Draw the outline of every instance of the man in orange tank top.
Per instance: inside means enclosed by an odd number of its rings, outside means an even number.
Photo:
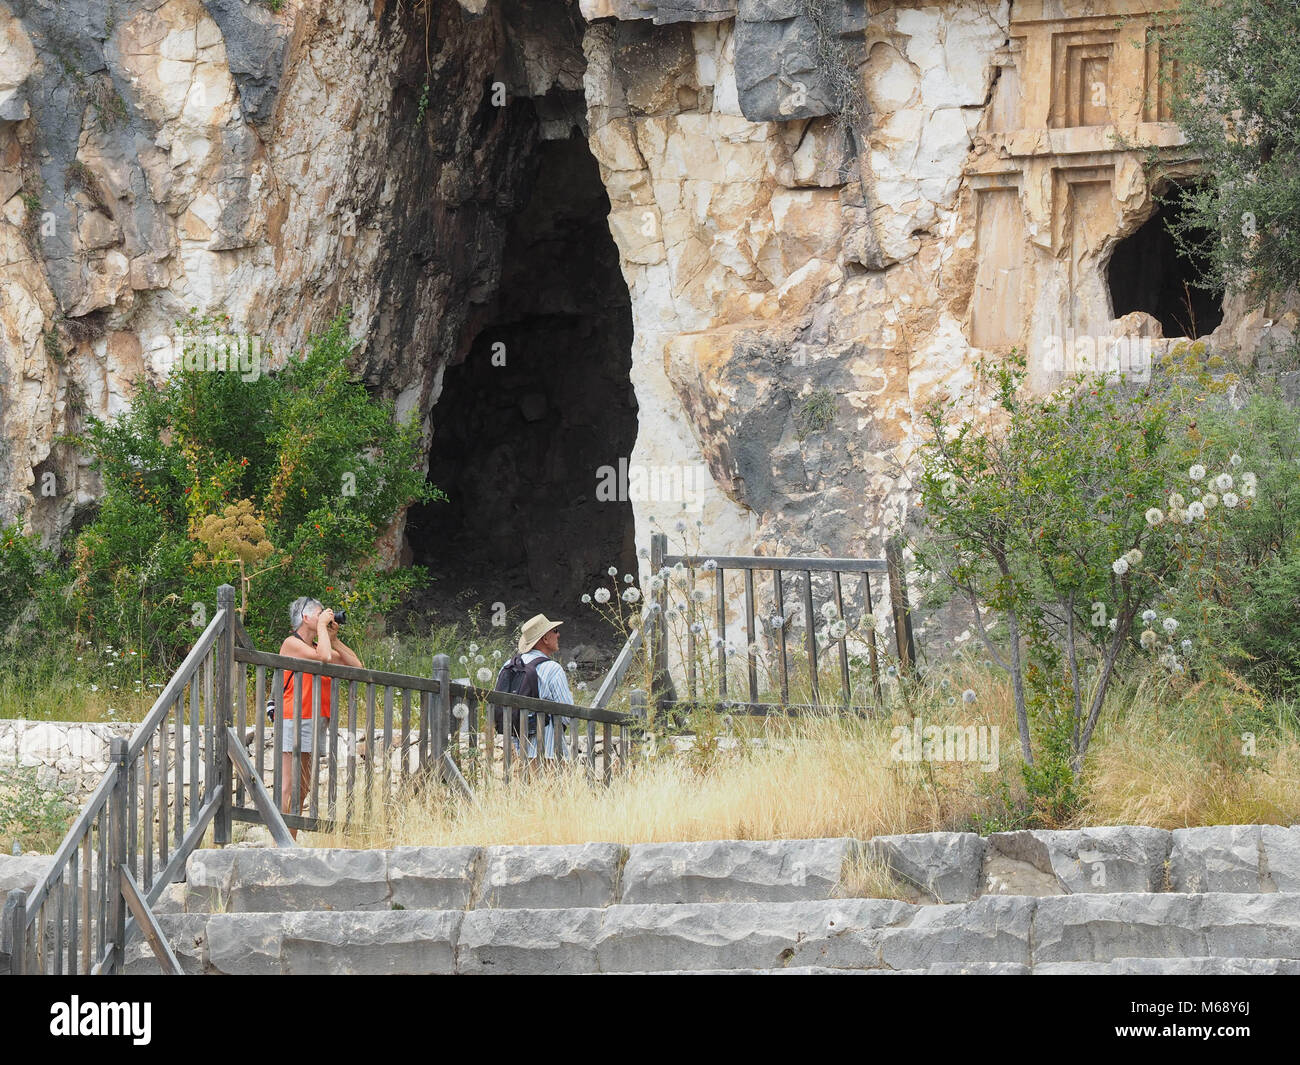
[[[295,673],[287,673],[284,678],[284,716],[282,734],[282,768],[281,811],[291,813],[293,799],[292,776],[296,732],[300,751],[300,782],[297,812],[304,811],[311,784],[314,684],[318,678],[320,683],[319,705],[322,719],[320,729],[323,736],[330,714],[331,678],[304,671],[302,675],[302,705],[299,719]],[[333,610],[322,606],[319,601],[304,596],[294,601],[289,609],[292,632],[283,642],[279,653],[284,656],[312,661],[362,667],[360,659],[339,637]],[[296,829],[291,829],[292,834],[296,839]]]

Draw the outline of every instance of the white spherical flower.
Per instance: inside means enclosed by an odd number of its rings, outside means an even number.
[[[1162,622],[1162,626],[1165,632],[1170,635],[1175,633],[1179,624],[1177,620],[1171,617],[1167,617]]]
[[[492,650],[492,656],[494,659],[502,657],[502,652],[500,648],[497,648]]]
[[[1204,466],[1199,464],[1194,464],[1189,470],[1188,475],[1191,480],[1196,481],[1202,480],[1206,474],[1206,470]]]
[[[1184,638],[1180,645],[1184,652],[1190,652],[1192,648],[1192,640],[1189,638]]]
[[[841,619],[837,619],[830,624],[830,635],[832,639],[838,640],[843,638],[847,632],[847,625],[845,621]]]
[[[592,601],[592,596],[589,594],[583,594],[581,598],[581,602],[585,604],[590,604]]]
[[[1164,521],[1164,516],[1160,509],[1153,507],[1146,511],[1145,518],[1148,524],[1154,527],[1159,525]]]
[[[822,604],[820,611],[824,618],[829,619],[836,619],[839,615],[839,611],[834,602],[829,601]]]
[[[1128,560],[1131,566],[1135,567],[1141,564],[1144,557],[1143,552],[1139,549],[1135,548],[1125,553],[1124,557]]]
[[[453,708],[453,716],[458,720],[464,720],[468,715],[468,706],[463,703],[457,703]]]
[[[1202,501],[1194,501],[1189,506],[1187,512],[1190,519],[1195,520],[1204,519],[1206,510]]]
[[[587,686],[586,682],[579,682],[577,685],[577,690],[582,691],[587,691]]]
[[[1144,623],[1149,625],[1157,619],[1157,612],[1152,609],[1147,609],[1142,613],[1141,618]]]
[[[964,703],[969,704],[976,702],[977,698],[976,692],[972,689],[966,689],[961,696]]]
[[[634,586],[625,590],[622,596],[623,600],[628,603],[636,603],[640,598],[640,592]]]
[[[459,655],[458,660],[459,664],[463,665],[467,664],[469,660],[467,655]]]
[[[699,622],[695,622],[690,625],[690,632],[696,635],[702,634],[704,630],[703,624]]]
[[[624,574],[623,580],[625,584],[632,584],[634,580],[633,574]]]
[[[665,566],[659,570],[657,576],[658,578],[665,581],[671,576],[672,571],[669,567]]]
[[[1168,520],[1171,524],[1182,524],[1186,523],[1186,511],[1180,509],[1176,510],[1171,510],[1167,516]]]
[[[1252,472],[1246,472],[1241,475],[1241,483],[1243,487],[1254,487],[1257,482],[1257,475]]]
[[[702,569],[707,572],[715,571],[718,568],[716,560],[709,559],[702,562]]]
[[[1171,510],[1182,510],[1185,506],[1185,498],[1179,493],[1172,493],[1169,498],[1169,506]]]
[[[649,559],[649,550],[643,546],[638,552],[638,557],[644,559]]]
[[[477,643],[471,642],[468,646],[468,650],[470,654],[474,654],[478,652],[480,648]]]
[[[692,592],[690,597],[693,602],[700,603],[704,602],[707,598],[707,593],[701,589],[697,589]]]
[[[774,629],[779,629],[783,627],[785,623],[785,619],[780,615],[772,615],[769,621],[770,627]]]
[[[1257,490],[1255,485],[1251,484],[1252,485],[1246,485],[1242,487],[1242,496],[1245,498],[1256,498]]]
[[[878,624],[874,615],[868,614],[862,618],[861,624],[864,629],[869,632],[875,632]]]
[[[1234,453],[1229,460],[1231,466],[1236,467],[1242,463],[1242,459],[1239,455]]]
[[[577,665],[576,661],[570,660],[566,665],[566,669],[571,672],[577,670]]]
[[[491,670],[485,667],[479,669],[476,674],[477,679],[480,684],[486,684],[491,683],[493,679],[493,675]]]
[[[610,598],[610,591],[604,587],[596,589],[594,594],[594,598],[597,603],[604,604],[609,602]]]
[[[1206,511],[1210,510],[1217,506],[1219,502],[1219,498],[1217,494],[1208,491],[1203,497],[1201,501]]]
[[[1222,503],[1224,507],[1230,509],[1235,508],[1239,500],[1238,496],[1234,493],[1230,492],[1226,492],[1222,497]]]
[[[747,655],[751,657],[757,657],[761,652],[760,648],[756,643],[752,643],[747,646],[746,651]]]
[[[1217,476],[1213,483],[1220,493],[1226,492],[1232,488],[1234,483],[1232,476],[1226,472]]]
[[[485,661],[484,655],[480,653],[474,656],[474,663],[477,665],[482,665]]]
[[[618,569],[614,566],[610,566],[606,571],[609,576],[614,577],[618,576]]]
[[[1112,569],[1115,574],[1122,577],[1128,572],[1130,565],[1127,559],[1122,557],[1112,562]]]
[[[1149,629],[1144,629],[1140,636],[1140,643],[1143,649],[1150,650],[1156,646],[1159,638],[1153,630]]]

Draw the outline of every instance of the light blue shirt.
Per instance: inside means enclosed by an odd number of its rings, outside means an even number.
[[[533,649],[522,654],[522,661],[526,663],[540,659],[544,659],[537,668],[538,688],[538,698],[574,705],[574,700],[568,682],[565,668],[539,650]]]

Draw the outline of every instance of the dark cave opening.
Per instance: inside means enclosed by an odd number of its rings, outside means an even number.
[[[1159,320],[1164,337],[1198,337],[1212,332],[1222,321],[1224,292],[1197,287],[1198,265],[1179,249],[1169,226],[1171,220],[1180,220],[1183,209],[1181,195],[1168,195],[1148,220],[1115,247],[1107,270],[1114,317],[1118,318],[1134,311],[1146,312]],[[1211,235],[1207,231],[1195,230],[1189,236],[1193,245],[1199,245]]]
[[[591,633],[598,620],[579,602],[612,564],[622,573],[636,573],[631,503],[597,500],[598,469],[631,454],[637,430],[637,408],[630,380],[632,331],[630,298],[607,221],[609,201],[585,137],[575,131],[568,139],[541,140],[532,147],[519,207],[507,222],[500,282],[462,361],[448,366],[431,416],[434,426],[428,479],[448,495],[447,501],[411,509],[406,536],[414,562],[427,567],[433,580],[423,607],[435,616],[449,616],[479,606],[486,615],[503,603],[513,624],[537,612],[568,621],[570,637]]]

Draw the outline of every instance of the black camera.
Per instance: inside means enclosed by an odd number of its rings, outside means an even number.
[[[346,622],[346,610],[334,610],[334,621],[341,626]]]

